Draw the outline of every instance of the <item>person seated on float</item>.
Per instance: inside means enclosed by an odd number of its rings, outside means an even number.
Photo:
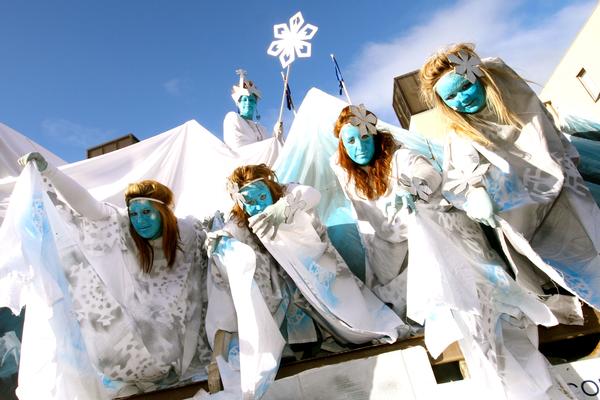
[[[91,362],[104,377],[105,384],[113,386],[136,387],[144,391],[162,384],[171,384],[185,373],[193,362],[204,368],[210,360],[210,350],[204,336],[204,319],[203,310],[205,291],[202,286],[206,278],[207,259],[204,244],[206,235],[203,223],[191,217],[184,219],[177,218],[173,212],[174,194],[168,187],[154,180],[145,180],[128,185],[124,195],[126,208],[98,201],[80,184],[47,162],[41,154],[34,152],[25,155],[18,160],[21,165],[33,162],[44,178],[50,182],[66,202],[65,207],[80,241],[72,256],[64,259],[63,264],[73,298],[72,302]]]
[[[321,223],[314,210],[320,199],[320,193],[314,188],[298,184],[280,184],[272,170],[264,164],[242,166],[235,169],[228,180],[228,189],[235,203],[228,221],[219,230],[209,233],[209,289],[211,293],[207,315],[207,335],[217,343],[222,332],[234,333],[234,345],[228,347],[226,359],[238,354],[240,365],[231,367],[241,371],[242,383],[247,375],[256,377],[254,393],[262,393],[274,378],[285,343],[308,354],[318,351],[322,342],[335,340],[337,344],[364,343],[373,340],[391,342],[408,334],[408,327],[359,280],[355,277],[329,240],[326,227]],[[251,371],[259,362],[248,362],[248,370],[244,366],[243,356],[257,360],[266,357],[275,360],[271,370]],[[254,338],[246,334],[260,328],[260,335]],[[248,282],[248,291],[240,289],[244,280]],[[269,349],[261,348],[261,340],[268,342]],[[266,310],[262,317],[258,310]]]
[[[367,254],[368,285],[385,303],[392,304],[395,311],[404,319],[406,313],[406,267],[408,260],[408,251],[406,217],[410,211],[415,209],[415,200],[420,199],[424,204],[437,189],[442,181],[440,175],[422,155],[402,147],[389,132],[381,131],[376,128],[377,118],[361,104],[360,106],[348,106],[342,109],[335,124],[333,133],[338,140],[338,149],[331,157],[330,164],[339,181],[341,187],[352,206]]]
[[[471,44],[461,43],[439,51],[426,61],[420,72],[421,91],[447,128],[444,162],[444,196],[457,207],[464,210],[474,220],[491,227],[489,235],[497,241],[520,284],[541,296],[557,293],[557,284],[596,308],[600,306],[600,212],[574,164],[572,146],[556,128],[545,107],[527,83],[499,58],[480,59]],[[547,302],[562,323],[582,323],[580,305],[574,297],[558,296]]]
[[[441,194],[441,175],[424,156],[402,146],[389,133],[376,129],[377,117],[362,106],[346,106],[341,112],[334,127],[334,134],[339,140],[338,149],[331,159],[331,165],[354,211],[367,253],[367,263],[372,275],[367,284],[380,299],[391,304],[401,317],[407,317],[425,327],[425,343],[434,358],[457,339],[473,377],[502,392],[511,393],[535,392],[538,384],[544,391],[551,383],[545,358],[537,350],[537,336],[529,331],[537,324],[552,325],[557,322],[548,309],[535,297],[518,285],[508,272],[505,263],[490,246],[480,226],[460,210],[450,207]],[[518,377],[531,376],[536,371],[535,379],[523,379]],[[502,354],[502,363],[497,362],[496,355]],[[527,354],[527,362],[522,362],[521,356]]]
[[[246,80],[246,72],[242,70],[237,71],[240,77],[239,84],[232,87],[232,92],[231,96],[237,107],[237,112],[228,112],[225,117],[223,123],[223,140],[231,149],[235,149],[239,147],[264,140],[270,137],[265,127],[253,119],[261,118],[256,112],[257,103],[261,98],[260,92],[251,80]],[[276,138],[280,141],[283,141],[283,122],[279,121],[274,127],[272,136]]]

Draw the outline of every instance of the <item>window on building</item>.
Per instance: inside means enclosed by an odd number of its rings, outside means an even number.
[[[582,68],[577,75],[578,80],[579,80],[585,89],[596,103],[600,98],[600,88],[585,69],[586,68]]]

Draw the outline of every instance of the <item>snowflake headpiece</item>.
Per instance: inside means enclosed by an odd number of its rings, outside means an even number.
[[[250,181],[245,184],[241,187],[236,183],[228,179],[226,185],[227,185],[227,189],[232,199],[240,204],[245,203],[245,197],[239,192],[243,189],[251,184],[265,179],[261,177]]]
[[[448,57],[449,61],[454,65],[454,72],[465,77],[469,81],[474,84],[477,78],[483,76],[483,74],[479,67],[481,63],[480,59],[475,53],[471,53],[464,50],[460,50],[457,54],[450,54]]]
[[[231,96],[235,103],[237,104],[240,97],[245,95],[249,97],[252,93],[256,96],[257,100],[261,98],[260,92],[251,80],[246,80],[246,71],[239,69],[235,71],[239,76],[239,84],[232,87],[232,92]]]
[[[368,113],[363,103],[358,106],[350,105],[349,107],[350,111],[353,115],[350,117],[349,122],[352,125],[358,127],[361,135],[369,134],[376,135],[377,133],[376,125],[377,121],[377,117],[373,113]]]

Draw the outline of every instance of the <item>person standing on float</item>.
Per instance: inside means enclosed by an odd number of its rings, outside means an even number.
[[[237,112],[228,112],[225,117],[223,123],[223,140],[225,144],[234,149],[264,140],[270,137],[265,127],[253,119],[261,117],[256,113],[257,103],[261,98],[260,92],[251,80],[246,80],[246,73],[243,69],[235,71],[240,77],[239,84],[232,87],[232,92],[231,96],[237,107]],[[274,127],[272,136],[277,138],[278,140],[283,141],[283,124],[280,120]]]

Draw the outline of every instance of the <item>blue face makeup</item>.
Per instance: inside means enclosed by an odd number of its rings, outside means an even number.
[[[149,239],[155,239],[161,236],[162,232],[162,222],[160,214],[157,209],[153,206],[151,201],[145,200],[140,200],[136,201],[131,201],[128,208],[130,221],[134,229],[142,238]]]
[[[248,96],[246,95],[241,96],[238,102],[238,108],[240,116],[246,119],[252,120],[254,116],[257,101],[256,96],[252,94]]]
[[[267,207],[273,204],[272,194],[264,181],[258,181],[244,187],[240,190],[240,194],[244,197],[243,206],[244,211],[250,216],[256,215],[262,212]]]
[[[352,161],[360,165],[367,165],[373,157],[375,152],[375,145],[373,135],[367,134],[361,136],[359,128],[350,124],[345,124],[340,131],[340,136],[346,152]]]
[[[446,105],[460,113],[475,113],[480,111],[486,106],[486,95],[485,90],[479,78],[473,84],[461,75],[451,72],[442,77],[435,86],[436,91]]]

